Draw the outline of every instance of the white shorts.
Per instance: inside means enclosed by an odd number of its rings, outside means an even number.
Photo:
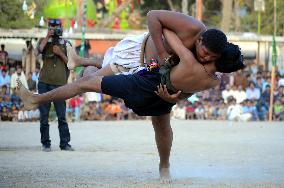
[[[132,36],[124,38],[124,39],[117,43],[117,45],[108,49],[105,54],[102,66],[103,67],[107,66],[105,65],[110,65],[112,70],[115,74],[132,74],[137,72],[143,69],[145,69],[145,67],[141,66],[140,58],[142,45],[145,38],[148,34],[149,33],[143,33],[143,34],[136,36]]]

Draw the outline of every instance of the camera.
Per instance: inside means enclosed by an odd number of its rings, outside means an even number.
[[[54,29],[52,28],[50,28],[50,30],[54,30],[54,36],[57,37],[62,36],[63,31],[61,27],[58,27]]]
[[[54,37],[57,37],[62,36],[63,31],[62,28],[62,24],[60,19],[49,19],[48,24],[50,30],[54,30]],[[50,27],[54,27],[55,28],[50,28]]]
[[[48,24],[50,32],[51,31],[53,31],[52,40],[53,45],[58,45],[60,44],[59,41],[60,36],[62,36],[63,32],[61,20],[59,19],[49,19]]]

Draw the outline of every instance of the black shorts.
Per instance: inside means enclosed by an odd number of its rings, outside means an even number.
[[[127,107],[133,110],[137,115],[142,116],[158,116],[170,113],[171,109],[174,104],[166,102],[153,92],[157,90],[157,86],[161,83],[161,79],[159,73],[155,72],[148,72],[143,75],[134,74],[132,75],[121,75],[103,76],[101,85],[102,93],[106,94],[123,99]]]

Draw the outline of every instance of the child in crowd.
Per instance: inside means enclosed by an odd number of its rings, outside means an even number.
[[[20,107],[20,109],[18,113],[18,121],[21,122],[25,122],[28,118],[28,114],[27,109],[26,111],[23,105]]]
[[[6,106],[4,106],[2,107],[1,116],[1,121],[12,121],[13,117],[12,113],[8,110]]]
[[[17,108],[16,104],[12,104],[11,111],[12,117],[12,121],[18,121],[18,114],[19,112]]]

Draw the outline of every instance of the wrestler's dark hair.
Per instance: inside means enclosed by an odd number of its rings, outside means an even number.
[[[220,58],[216,61],[215,65],[218,72],[227,73],[235,72],[236,71],[245,68],[245,66],[243,62],[243,56],[239,47],[240,46],[231,43],[227,43],[226,47],[223,51]]]
[[[216,54],[221,54],[224,49],[225,49],[227,42],[227,38],[225,34],[221,31],[217,29],[208,29],[201,35],[202,37],[202,44],[212,52]]]

